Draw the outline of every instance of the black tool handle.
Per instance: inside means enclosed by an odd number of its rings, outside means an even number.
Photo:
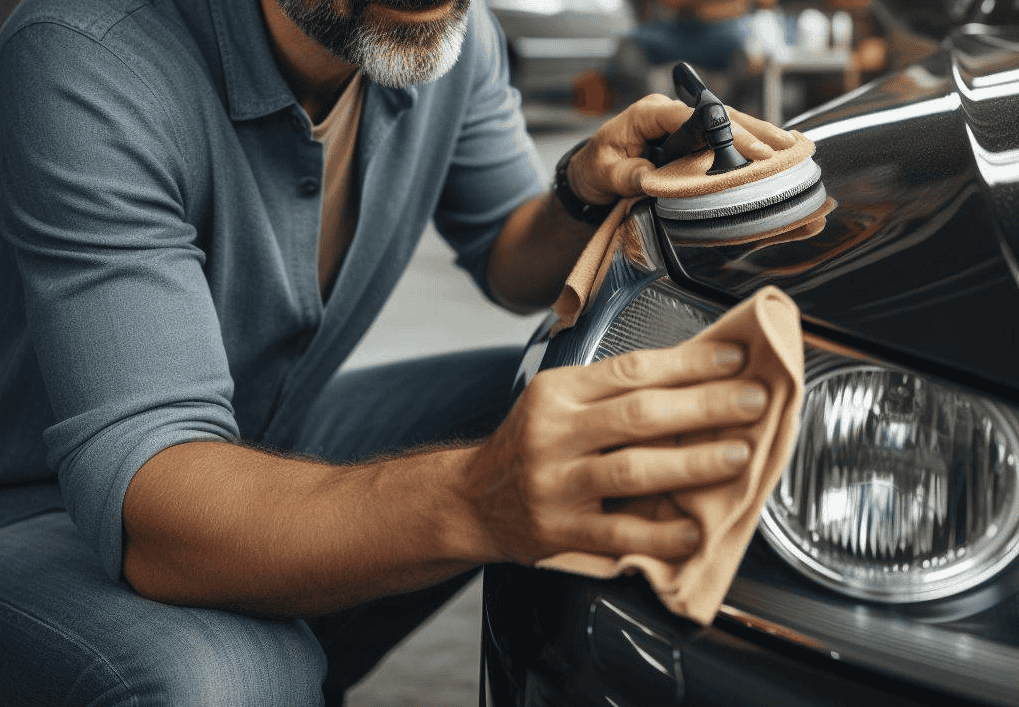
[[[696,106],[701,100],[701,94],[708,89],[695,70],[685,62],[679,62],[673,67],[672,74],[674,87],[678,98],[689,106]]]
[[[723,103],[709,91],[694,69],[686,62],[679,62],[672,71],[675,93],[686,104],[694,109],[693,114],[677,131],[666,137],[651,141],[645,156],[656,166],[662,166],[683,156],[709,147],[715,151],[715,160],[708,174],[719,174],[743,167],[751,162],[734,149],[730,119]]]

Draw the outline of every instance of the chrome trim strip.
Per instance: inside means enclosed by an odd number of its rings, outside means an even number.
[[[842,660],[877,672],[949,692],[1002,705],[1019,706],[1019,693],[1016,689],[1016,672],[1019,667],[1019,649],[984,639],[975,635],[955,632],[923,623],[885,608],[860,604],[850,606],[808,597],[738,576],[732,586],[720,613],[750,628],[779,637],[837,660]]]

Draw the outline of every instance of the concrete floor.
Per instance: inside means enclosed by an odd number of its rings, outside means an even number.
[[[525,343],[544,315],[520,317],[505,312],[483,298],[466,275],[452,266],[452,252],[433,230],[427,231],[409,267],[381,315],[346,365],[355,368],[409,357],[484,346]],[[393,651],[367,678],[348,694],[348,707],[460,707],[478,704],[481,579],[468,585],[457,597]],[[561,154],[598,125],[564,111],[531,106],[525,111],[548,175]]]

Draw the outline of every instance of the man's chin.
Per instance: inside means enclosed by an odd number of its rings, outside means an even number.
[[[421,51],[388,51],[380,50],[366,54],[359,63],[362,70],[369,79],[381,85],[398,89],[431,82],[446,74],[455,64],[459,56],[461,44],[457,42],[456,46],[446,46],[435,52],[428,52],[423,55]]]
[[[393,32],[394,26],[403,23],[391,22],[388,17],[377,20],[369,15],[357,42],[356,61],[369,79],[384,86],[399,88],[430,82],[444,75],[457,62],[466,32],[467,17],[459,0],[451,0],[443,9],[443,18],[433,22],[408,22],[405,26],[416,38]]]

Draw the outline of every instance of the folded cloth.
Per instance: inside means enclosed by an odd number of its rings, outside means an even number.
[[[539,561],[536,566],[604,578],[641,571],[667,608],[707,626],[713,620],[729,587],[755,529],[765,503],[789,461],[794,448],[803,394],[803,346],[798,309],[791,299],[775,287],[765,287],[689,341],[737,342],[745,347],[748,362],[739,377],[763,382],[769,390],[769,404],[763,416],[753,425],[706,432],[651,444],[694,444],[710,439],[746,439],[754,450],[744,473],[731,480],[708,486],[613,502],[612,512],[634,514],[657,520],[691,517],[699,523],[702,543],[695,554],[681,561],[669,562],[638,554],[617,557],[575,552],[564,553]],[[678,345],[678,352],[690,342]]]
[[[635,230],[627,215],[638,197],[620,200],[592,237],[576,262],[558,298],[552,305],[552,309],[558,317],[550,332],[552,337],[562,330],[573,326],[584,309],[601,271],[607,268],[617,247],[625,240],[635,241],[637,237]]]

